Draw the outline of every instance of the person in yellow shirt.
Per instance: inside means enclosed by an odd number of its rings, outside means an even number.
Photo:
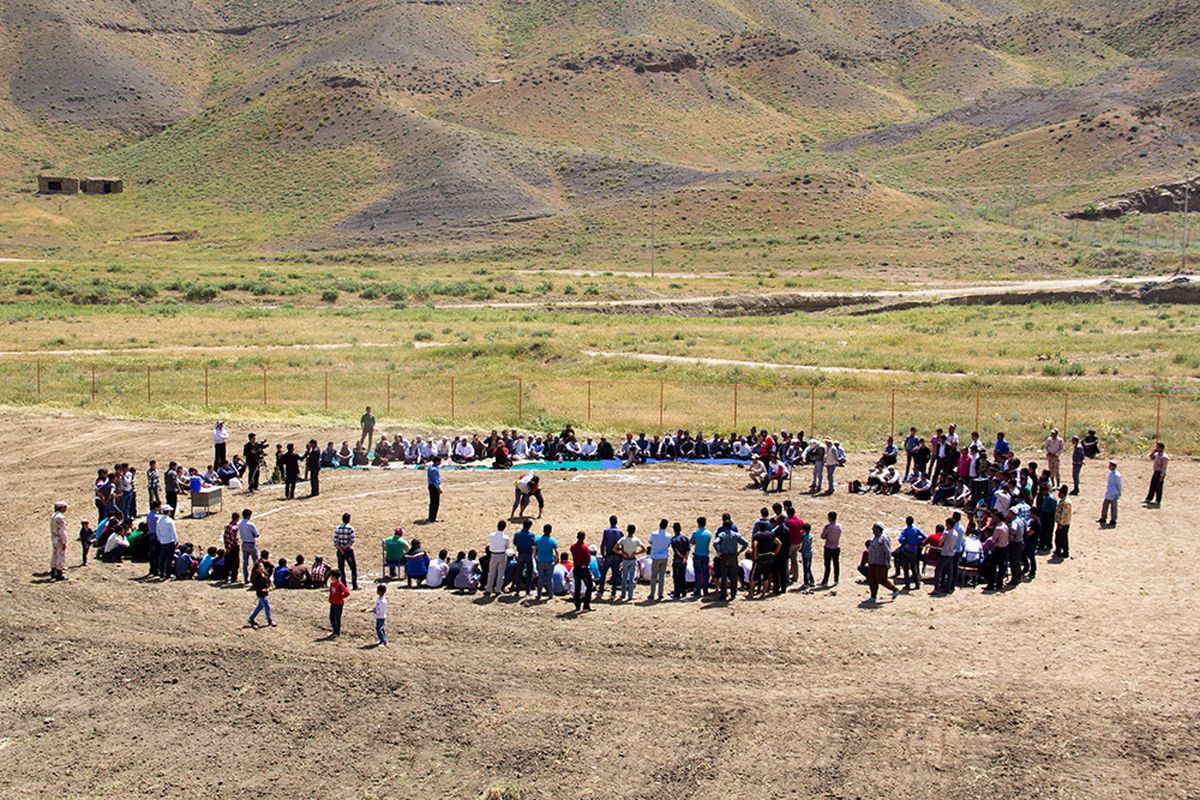
[[[1054,549],[1053,557],[1061,559],[1069,559],[1069,532],[1072,516],[1072,505],[1067,487],[1063,484],[1058,491],[1059,499],[1054,516],[1055,526]]]

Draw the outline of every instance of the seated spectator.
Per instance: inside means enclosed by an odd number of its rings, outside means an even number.
[[[217,549],[215,560],[214,559],[210,574],[210,579],[219,582],[223,582],[227,577],[226,551],[222,548]]]
[[[338,466],[351,466],[353,462],[353,454],[351,449],[348,444],[348,440],[343,442],[337,454],[338,462]]]
[[[473,463],[476,459],[475,449],[469,440],[464,436],[457,439],[451,459],[454,463],[461,464]]]
[[[188,469],[188,482],[189,490],[193,492],[201,491],[208,487],[196,468],[193,467]]]
[[[384,540],[383,546],[384,564],[384,579],[394,579],[398,577],[398,571],[405,566],[405,556],[408,550],[408,544],[402,537],[403,527],[395,527],[392,536]]]
[[[466,556],[458,560],[458,568],[454,583],[455,590],[465,591],[474,594],[478,587],[481,570],[477,558],[476,550],[470,550]]]
[[[211,485],[215,485],[220,482],[219,476],[212,465],[209,465],[206,472],[202,476],[204,482]]]
[[[775,484],[775,491],[782,492],[784,481],[788,478],[789,472],[789,466],[772,454],[768,458],[766,466],[766,472],[762,486],[764,494],[770,491],[771,485]]]
[[[762,489],[765,491],[766,483],[767,467],[758,456],[751,456],[750,463],[748,467],[748,474],[751,484],[751,488]]]
[[[112,526],[103,548],[101,560],[111,562],[122,562],[129,545],[129,541],[125,534],[126,528],[118,524]]]
[[[443,586],[449,576],[450,566],[447,561],[448,551],[443,549],[439,553],[436,559],[429,563],[428,569],[425,579],[425,586],[431,588],[437,588]],[[414,545],[418,543],[414,539]]]
[[[314,588],[325,588],[328,582],[331,570],[329,566],[324,560],[322,556],[318,555],[314,558],[311,573],[311,586]]]
[[[901,487],[900,475],[894,466],[887,466],[879,477],[879,482],[877,490],[879,494],[893,494],[898,493]]]
[[[598,445],[594,442],[592,437],[589,436],[580,446],[579,451],[579,457],[583,460],[591,461],[598,460]]]
[[[218,550],[214,547],[209,547],[204,557],[200,559],[196,569],[196,578],[199,580],[207,580],[211,578],[212,574],[213,566],[218,556]]]
[[[386,434],[382,434],[374,447],[374,456],[371,462],[372,466],[387,466],[394,455],[392,445],[388,442]]]
[[[613,460],[616,456],[613,446],[605,436],[601,436],[596,451],[596,458],[600,460]]]
[[[287,583],[287,588],[291,589],[308,588],[312,587],[312,571],[306,563],[303,555],[297,555],[294,563],[289,572]]]
[[[1085,456],[1089,458],[1097,458],[1099,454],[1099,440],[1095,430],[1089,429],[1081,444],[1084,450]]]
[[[568,594],[571,590],[570,572],[569,565],[569,555],[566,553],[561,553],[559,562],[555,564],[551,578],[551,585],[554,596],[560,596]]]
[[[230,481],[239,477],[237,471],[227,459],[217,471],[217,481],[222,485],[226,486],[230,485]]]
[[[513,464],[513,460],[509,451],[502,441],[498,441],[492,452],[493,462],[492,469],[509,469]]]
[[[319,460],[321,468],[333,468],[339,465],[339,463],[336,450],[332,441],[329,441],[326,448],[320,452]]]
[[[352,465],[357,467],[362,466],[366,466],[370,463],[367,451],[360,443],[354,447],[352,455]]]
[[[197,570],[198,564],[198,560],[193,557],[193,545],[189,543],[185,543],[179,547],[175,560],[174,566],[174,570],[176,578],[182,580],[191,579]]]
[[[412,588],[414,579],[419,583],[428,576],[431,563],[429,557],[421,547],[419,540],[414,539],[404,556],[405,573],[408,587]]]
[[[893,437],[889,436],[881,454],[881,456],[877,463],[881,467],[896,465],[898,456],[898,449],[894,443]]]
[[[291,577],[291,571],[288,566],[286,558],[278,558],[277,566],[273,570],[273,584],[274,588],[279,589],[287,588]]]

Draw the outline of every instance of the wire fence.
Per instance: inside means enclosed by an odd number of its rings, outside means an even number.
[[[4,360],[0,362],[0,401],[10,404],[69,406],[121,414],[170,416],[182,409],[236,417],[238,412],[320,412],[355,419],[368,404],[380,419],[380,431],[419,424],[550,430],[569,423],[580,430],[616,435],[684,429],[726,433],[756,426],[838,438],[852,447],[875,447],[888,435],[903,436],[913,426],[925,437],[935,428],[955,423],[962,434],[973,428],[989,439],[1002,430],[1017,445],[1037,445],[1054,426],[1066,437],[1095,429],[1113,452],[1132,451],[1163,439],[1175,453],[1200,453],[1200,395],[1021,391],[934,385],[906,387],[862,387],[710,383],[592,378],[445,376],[408,375],[399,373]]]

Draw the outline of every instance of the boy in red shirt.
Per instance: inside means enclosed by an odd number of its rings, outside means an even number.
[[[337,569],[330,572],[331,577],[329,591],[330,613],[329,617],[332,630],[331,638],[339,637],[341,632],[341,620],[345,601],[350,595],[350,591],[341,580],[341,574]]]
[[[577,535],[577,541],[569,547],[573,564],[574,594],[575,611],[579,612],[581,608],[590,611],[590,602],[593,591],[593,577],[590,569],[591,553],[585,542],[586,535],[584,531],[579,531]],[[581,590],[586,584],[586,595],[581,599]]]

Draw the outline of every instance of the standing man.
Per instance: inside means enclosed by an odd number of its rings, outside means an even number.
[[[343,513],[341,524],[335,528],[333,543],[337,553],[338,571],[343,577],[347,574],[346,569],[349,565],[351,580],[351,586],[353,590],[358,591],[356,561],[354,549],[356,538],[355,529],[350,525],[351,517],[350,513]]]
[[[547,523],[543,527],[543,534],[536,539],[535,546],[537,564],[537,578],[538,582],[536,599],[540,600],[544,590],[548,599],[553,599],[553,572],[558,556],[558,549],[556,540],[551,536],[552,530],[552,525]]]
[[[678,600],[684,599],[686,592],[686,581],[687,563],[691,546],[689,538],[683,534],[680,522],[674,522],[673,527],[674,535],[671,540],[673,587],[672,598]]]
[[[253,493],[258,490],[261,465],[263,456],[263,447],[257,442],[256,433],[249,433],[247,440],[243,447],[243,457],[246,463],[247,487],[249,492]]]
[[[515,594],[519,593],[523,587],[527,597],[530,593],[533,585],[535,570],[534,566],[535,538],[531,531],[532,521],[527,519],[523,521],[521,530],[514,535],[512,543],[516,553],[517,560],[516,573],[512,582]]]
[[[285,499],[295,499],[295,490],[299,477],[300,471],[299,467],[300,457],[295,451],[293,442],[286,445],[286,452],[280,458],[284,481]]]
[[[737,527],[732,523],[730,514],[726,513],[722,515],[722,523],[715,535],[713,545],[718,557],[718,595],[721,601],[735,599],[739,581],[739,563],[741,554],[750,544],[738,531]]]
[[[1011,574],[1009,584],[1010,588],[1021,583],[1025,559],[1024,555],[1027,530],[1026,519],[1017,513],[1014,509],[1010,509],[1006,515],[1006,520],[1009,533],[1009,544],[1008,555]]]
[[[904,574],[905,590],[908,591],[914,588],[920,589],[921,580],[920,565],[921,548],[927,538],[922,531],[914,525],[914,519],[911,515],[905,519],[906,526],[899,534],[901,565]]]
[[[218,420],[213,430],[214,459],[213,463],[215,468],[219,468],[225,463],[226,459],[227,444],[229,437],[229,433],[223,420]]]
[[[1056,428],[1051,430],[1049,438],[1045,441],[1045,452],[1052,485],[1060,485],[1062,482],[1060,478],[1060,457],[1065,449],[1065,443],[1063,439],[1059,437],[1059,432]]]
[[[1079,495],[1079,480],[1082,467],[1086,459],[1086,450],[1080,442],[1079,436],[1071,436],[1072,448],[1072,476],[1073,486],[1070,495]]]
[[[960,540],[958,531],[952,519],[947,519],[942,533],[941,546],[938,561],[935,568],[934,589],[934,594],[942,595],[951,593],[956,581],[957,551]]]
[[[575,609],[578,613],[581,609],[590,611],[590,602],[592,595],[594,583],[590,567],[591,553],[585,541],[586,535],[584,531],[578,531],[577,540],[570,549],[573,566],[573,584]],[[582,590],[586,585],[586,594],[581,598]]]
[[[259,532],[256,526],[251,520],[252,511],[248,508],[242,510],[242,518],[238,525],[238,530],[242,559],[242,569],[244,577],[251,575],[251,568],[258,559],[257,539],[259,538]]]
[[[1145,504],[1157,506],[1161,505],[1163,486],[1165,479],[1169,457],[1166,453],[1164,443],[1158,442],[1155,448],[1149,455],[1149,459],[1152,463],[1152,473]]]
[[[308,444],[305,455],[305,477],[310,481],[310,493],[309,497],[315,497],[319,495],[319,473],[321,469],[320,458],[320,449],[315,439],[311,439]]]
[[[1118,509],[1118,501],[1122,493],[1122,476],[1117,470],[1117,464],[1111,460],[1108,465],[1109,470],[1107,478],[1106,490],[1100,517],[1098,521],[1101,526],[1115,527],[1117,523]],[[1108,514],[1111,508],[1111,516]]]
[[[828,516],[828,523],[823,529],[819,537],[824,541],[823,552],[824,574],[821,586],[828,586],[831,569],[833,574],[833,582],[836,586],[840,578],[840,537],[842,533],[842,528],[837,522],[837,511],[829,511]]]
[[[1054,557],[1065,559],[1069,558],[1069,532],[1072,516],[1072,504],[1068,496],[1068,491],[1065,485],[1059,488],[1057,507],[1054,514],[1055,529],[1054,540]]]
[[[655,591],[657,588],[657,599],[662,600],[665,587],[665,578],[670,550],[671,536],[667,529],[668,521],[664,519],[659,522],[658,529],[651,534],[648,541],[651,566],[649,599],[655,599]],[[571,551],[574,555],[574,547]]]
[[[694,597],[699,597],[707,595],[709,589],[710,567],[710,549],[712,534],[706,529],[706,517],[698,517],[697,522],[697,529],[691,534],[690,541],[693,551],[693,564],[695,579]]]
[[[602,598],[605,586],[606,580],[611,581],[610,594],[610,599],[615,598],[620,580],[619,572],[622,559],[617,549],[617,544],[622,537],[622,533],[617,526],[618,520],[617,515],[609,515],[609,526],[602,532],[602,536],[599,554],[600,562],[600,574],[598,586],[597,597]]]
[[[436,522],[440,505],[441,487],[440,470],[441,456],[434,456],[432,460],[426,467],[427,477],[427,485],[429,497],[428,512],[428,523]]]
[[[230,521],[225,527],[223,534],[223,542],[225,549],[225,562],[226,568],[225,581],[229,583],[237,583],[238,571],[238,560],[240,553],[239,523],[241,515],[237,512],[232,512]]]
[[[906,455],[906,463],[904,477],[907,478],[911,473],[911,468],[916,456],[917,451],[920,446],[920,439],[917,434],[917,429],[914,427],[910,427],[910,431],[904,442],[904,448]]]
[[[844,450],[840,447],[840,442],[834,441],[831,446],[827,446],[824,462],[827,475],[827,488],[825,492],[826,495],[832,495],[835,490],[834,475],[836,468],[845,464],[846,458]]]
[[[868,580],[870,593],[869,602],[876,603],[878,590],[881,585],[892,590],[893,601],[898,595],[898,588],[887,578],[891,561],[891,547],[889,538],[885,535],[883,525],[877,522],[873,526],[873,537],[868,546]]]
[[[174,510],[170,505],[165,505],[160,508],[161,514],[156,521],[156,533],[158,544],[158,575],[163,580],[167,580],[173,571],[176,556],[177,536],[176,524],[173,518]]]
[[[65,513],[68,507],[67,503],[59,501],[54,503],[54,509],[50,518],[50,533],[52,549],[50,564],[50,575],[52,579],[58,581],[65,580],[65,555],[67,543],[67,524],[65,518]]]
[[[166,472],[164,475],[164,492],[166,500],[166,505],[173,508],[177,505],[178,495],[180,486],[179,481],[179,467],[175,461],[170,461]]]
[[[373,441],[373,435],[375,424],[375,417],[373,416],[371,407],[367,406],[360,420],[361,428],[361,434],[358,443],[358,447],[362,447],[365,440],[366,444],[366,448],[369,453],[372,449]]]
[[[617,549],[622,559],[621,564],[621,593],[622,599],[632,602],[634,598],[634,592],[638,571],[638,556],[645,552],[645,548],[642,542],[635,536],[636,528],[635,524],[628,524],[626,534],[618,543]]]
[[[496,530],[490,534],[488,542],[489,562],[488,573],[483,595],[500,594],[507,568],[507,551],[510,543],[508,535],[504,532],[507,524],[503,519],[497,522]],[[576,590],[576,598],[578,601],[578,590]],[[572,545],[572,552],[576,549]]]

